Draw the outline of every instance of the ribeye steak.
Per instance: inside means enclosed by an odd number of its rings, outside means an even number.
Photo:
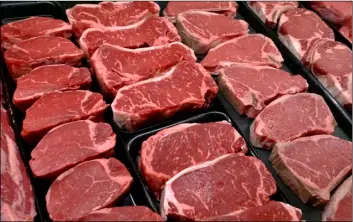
[[[352,19],[352,2],[348,1],[310,1],[310,6],[323,18],[327,20],[336,25],[341,25],[348,20]]]

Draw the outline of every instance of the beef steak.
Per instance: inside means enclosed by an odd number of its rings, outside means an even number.
[[[349,22],[344,23],[344,24],[339,30],[340,33],[348,40],[352,43],[352,20],[347,21]]]
[[[346,21],[351,19],[352,17],[352,2],[346,1],[310,1],[310,6],[323,18],[332,23],[336,25],[341,25]]]
[[[46,197],[47,208],[50,218],[54,221],[72,221],[80,218],[92,212],[106,207],[112,204],[122,197],[129,189],[133,180],[130,174],[124,165],[118,160],[114,158],[107,159],[97,159],[84,162],[63,173],[53,182],[48,191]]]
[[[200,64],[193,62],[188,62],[184,61],[179,63],[163,75],[127,86],[120,89],[112,105],[114,120],[117,125],[130,131],[134,131],[141,128],[167,119],[178,113],[185,112],[183,113],[202,110],[208,107],[217,94],[218,88],[210,75]]]

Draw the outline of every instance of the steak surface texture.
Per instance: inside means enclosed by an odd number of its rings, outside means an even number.
[[[327,20],[336,25],[341,25],[348,20],[352,19],[352,2],[346,1],[313,1],[309,3],[312,8],[323,18]]]

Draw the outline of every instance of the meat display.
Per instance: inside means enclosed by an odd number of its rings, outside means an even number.
[[[288,73],[282,70],[266,66],[256,66],[244,64],[236,64],[220,70],[218,77],[218,84],[220,91],[240,114],[244,114],[251,118],[255,118],[261,111],[264,107],[277,98],[283,95],[289,94],[293,94],[307,91],[308,85],[305,79],[299,75],[292,76]]]
[[[48,17],[29,17],[29,18],[16,21],[1,26],[1,49],[5,50],[9,49],[12,45],[24,40],[35,37],[42,36],[54,36],[66,38],[70,38],[72,35],[72,30],[71,25],[61,20]]]
[[[233,64],[244,63],[255,65],[268,65],[276,68],[280,68],[282,64],[283,60],[281,54],[271,39],[261,34],[250,34],[233,39],[225,42],[211,49],[201,63],[207,70],[211,71],[215,71],[219,69]]]
[[[179,63],[163,75],[133,84],[122,88],[118,91],[117,95],[112,104],[113,115],[115,123],[121,128],[133,131],[149,125],[149,124],[159,122],[167,119],[178,113],[198,111],[207,108],[216,96],[218,88],[209,73],[198,63],[185,61]]]
[[[90,58],[93,54],[100,46],[104,44],[108,44],[120,46],[126,48],[136,48],[148,46],[157,46],[162,45],[173,42],[181,41],[180,37],[177,30],[172,23],[171,23],[165,18],[155,16],[151,16],[137,23],[127,26],[119,27],[93,28],[88,29],[84,31],[79,41],[80,46],[85,52],[87,58]]]
[[[344,24],[339,30],[340,33],[348,40],[352,43],[352,20],[347,21],[349,22],[344,23]]]
[[[160,213],[164,219],[181,219],[198,221],[217,216],[233,214],[241,210],[252,208],[266,204],[269,200],[269,196],[273,195],[276,191],[276,184],[270,173],[262,162],[256,158],[252,157],[235,154],[228,154],[198,165],[187,168],[176,175],[168,181],[162,193]]]
[[[20,42],[14,45],[8,50],[4,54],[4,58],[9,72],[12,78],[15,79],[30,72],[35,68],[43,65],[58,64],[65,64],[75,66],[81,65],[81,60],[84,56],[82,51],[73,44],[70,40],[63,38],[59,37],[47,36],[39,36],[41,37],[36,37],[26,40]]]
[[[36,177],[55,178],[65,171],[82,162],[89,160],[107,156],[108,157],[113,154],[116,141],[116,136],[113,132],[109,124],[105,123],[95,123],[89,120],[82,120],[61,125],[49,131],[32,151],[31,154],[30,166],[33,173]]]
[[[44,95],[31,106],[26,112],[26,116],[24,120],[21,134],[24,140],[29,143],[34,143],[40,140],[48,131],[57,126],[62,124],[79,120],[89,119],[94,120],[102,120],[104,112],[108,106],[104,101],[101,94],[83,90],[76,90],[78,91],[57,92],[49,93]]]
[[[322,38],[329,38],[333,40],[335,39],[334,33],[332,29],[315,13],[309,10],[302,8],[297,9],[289,10],[282,14],[279,21],[278,30],[278,35],[279,39],[280,39],[300,61],[304,56],[309,47],[315,39]]]
[[[310,6],[323,18],[332,23],[336,25],[341,25],[346,21],[351,19],[352,17],[352,2],[346,1],[310,1]]]
[[[72,8],[66,10],[67,17],[72,25],[75,35],[78,39],[84,31],[89,28],[99,28],[117,26],[125,26],[133,24],[142,20],[147,17],[151,15],[158,15],[160,10],[158,4],[151,2],[102,2],[98,4],[77,4]]]
[[[329,135],[317,135],[315,136],[305,137],[294,140],[290,142],[278,143],[274,147],[270,157],[270,161],[278,174],[283,180],[300,198],[305,203],[310,203],[315,206],[327,203],[330,198],[330,192],[352,172],[352,143],[348,141]]]
[[[214,13],[210,12],[198,11],[189,11],[178,14],[176,21],[176,26],[178,29],[179,33],[182,38],[183,42],[194,50],[196,54],[202,54],[206,53],[209,49],[214,47],[221,43],[238,36],[246,35],[248,32],[248,25],[245,21],[241,20],[237,20]]]
[[[131,185],[133,180],[125,166],[119,161],[113,158],[107,159],[97,159],[84,162],[65,172],[58,177],[51,185],[46,196],[47,209],[50,217],[53,221],[72,221],[80,218],[92,212],[106,207],[112,204],[122,197],[127,192]]]
[[[13,98],[13,102],[20,110],[24,111],[32,105],[36,101],[46,93],[58,91],[64,91],[80,89],[89,89],[91,84],[91,75],[90,71],[86,68],[76,68],[68,65],[62,64],[56,65],[48,65],[39,67],[34,69],[26,75],[22,76],[17,79],[17,86]]]
[[[166,182],[176,174],[186,168],[205,161],[211,160],[228,153],[247,153],[247,148],[244,140],[239,134],[226,120],[221,122],[201,123],[187,123],[178,125],[165,129],[150,137],[142,143],[141,154],[139,161],[140,169],[150,189],[157,196],[159,196]]]
[[[265,149],[270,149],[275,144],[279,142],[287,142],[306,135],[327,134],[333,134],[336,122],[329,108],[322,97],[316,94],[310,93],[299,93],[292,95],[285,95],[277,99],[264,108],[260,114],[254,120],[250,128],[250,139],[252,144],[257,147],[261,147]]]
[[[189,61],[196,61],[196,58],[192,50],[183,44],[178,42],[165,45],[139,49],[128,49],[118,46],[104,45],[97,49],[91,59],[91,63],[96,75],[97,80],[101,90],[108,99],[114,99],[118,91],[121,87],[135,83],[142,80],[157,76],[175,65],[180,61],[184,60]]]

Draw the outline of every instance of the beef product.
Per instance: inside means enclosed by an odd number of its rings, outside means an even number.
[[[165,45],[139,49],[127,49],[119,46],[103,45],[95,52],[91,59],[91,63],[96,74],[97,80],[100,87],[105,96],[109,99],[114,99],[118,90],[122,87],[128,85],[159,75],[179,62],[183,60],[192,61],[196,61],[196,58],[192,50],[183,44],[178,42]]]
[[[33,221],[36,214],[33,194],[29,178],[25,167],[22,161],[15,139],[15,135],[11,127],[10,119],[6,110],[0,104],[1,114],[1,155],[1,221]]]
[[[97,120],[102,120],[104,112],[108,106],[104,101],[101,94],[83,90],[76,90],[78,91],[57,92],[49,93],[44,95],[31,106],[26,112],[26,116],[24,120],[21,134],[25,141],[29,143],[34,143],[40,140],[48,131],[57,126],[66,123],[86,119]]]
[[[269,197],[276,192],[276,184],[270,173],[262,162],[254,157],[246,156],[235,154],[227,154],[210,161],[194,166],[187,168],[176,175],[168,181],[162,193],[160,213],[164,219],[185,219],[198,221],[220,215],[225,215],[234,213],[238,211],[263,205],[269,201]]]
[[[329,202],[325,207],[325,209],[322,215],[322,221],[352,221],[352,176],[349,177],[349,178],[345,180],[345,182],[341,185],[339,187],[335,192]]]
[[[275,143],[291,141],[297,138],[304,136],[320,134],[329,134],[333,133],[336,122],[329,108],[321,96],[311,93],[299,93],[292,95],[285,95],[272,102],[266,107],[263,110],[254,120],[250,128],[250,136],[251,142],[254,146],[266,149],[270,149]]]
[[[73,44],[70,40],[63,38],[59,37],[47,36],[39,36],[41,37],[36,37],[26,40],[20,42],[14,45],[8,50],[4,54],[4,58],[9,72],[12,78],[15,79],[30,72],[35,68],[43,65],[58,64],[65,64],[75,66],[79,66],[84,55],[82,51]]]
[[[346,21],[352,18],[352,2],[346,1],[335,1],[337,2],[331,1],[310,1],[310,6],[323,18],[332,23],[336,25],[341,25]]]
[[[218,88],[210,75],[201,65],[194,62],[188,62],[184,61],[179,63],[162,76],[157,77],[127,86],[120,89],[112,105],[114,120],[117,125],[130,131],[134,131],[143,127],[168,119],[178,113],[185,113],[198,111],[208,108],[210,104],[217,94]]]
[[[86,68],[76,68],[68,65],[62,64],[56,65],[48,65],[39,67],[34,69],[26,75],[22,76],[17,79],[17,86],[13,98],[13,103],[20,109],[24,111],[32,105],[36,101],[42,96],[47,93],[58,91],[64,91],[82,89],[89,89],[91,84],[91,76],[90,71]]]
[[[214,159],[224,154],[237,152],[246,153],[247,149],[244,139],[239,134],[227,121],[199,124],[201,123],[190,123],[182,124],[163,130],[152,136],[143,142],[141,150],[141,157],[139,161],[140,168],[150,189],[158,196],[161,192],[165,183],[172,177],[183,169],[202,162]]]
[[[218,77],[218,83],[220,91],[240,114],[244,114],[251,118],[256,117],[266,105],[280,96],[288,94],[293,94],[306,91],[308,87],[308,85],[305,79],[299,75],[292,76],[288,73],[282,70],[266,66],[256,66],[244,64],[239,64],[237,65],[233,65],[220,70]]]
[[[151,15],[158,15],[160,10],[158,4],[151,2],[102,2],[98,4],[76,4],[73,8],[65,10],[67,15],[70,23],[72,24],[75,36],[79,38],[84,31],[89,28],[98,28],[120,26],[125,26],[133,24],[138,22]]]
[[[352,20],[347,21],[349,22],[344,23],[344,24],[339,30],[340,33],[348,40],[352,43]]]
[[[193,11],[203,11],[212,12],[230,17],[235,17],[238,6],[237,3],[230,1],[203,1],[198,2],[186,1],[182,2],[174,1],[169,1],[163,13],[163,15],[172,21],[175,22],[176,18],[178,14],[183,12],[192,10]]]
[[[163,221],[163,220],[160,215],[157,214],[152,211],[148,208],[144,206],[123,206],[125,207],[120,207],[106,208],[96,211],[93,212],[87,215],[80,219],[80,221]]]
[[[53,182],[48,191],[46,197],[47,208],[50,218],[54,221],[72,221],[80,218],[94,211],[104,208],[113,204],[128,192],[133,180],[126,167],[118,160],[114,158],[107,159],[97,159],[84,162],[63,173]]]
[[[105,123],[95,123],[89,120],[82,120],[61,125],[56,127],[49,131],[32,151],[31,154],[30,166],[33,173],[36,177],[54,178],[56,177],[65,171],[82,162],[99,157],[109,156],[113,154],[116,141],[116,136],[113,132],[109,124]]]
[[[320,38],[326,38],[335,39],[334,33],[332,30],[318,15],[311,11],[303,8],[299,8],[297,9],[289,10],[283,13],[279,21],[278,30],[278,36],[279,38],[299,60],[302,60],[307,50],[312,43],[313,40]]]
[[[237,20],[214,13],[210,12],[198,11],[189,11],[178,14],[176,22],[176,27],[177,27],[182,38],[184,43],[193,49],[197,54],[201,54],[206,53],[209,49],[214,47],[221,43],[233,38],[236,37],[247,34],[248,30],[248,25],[245,21],[241,20]]]
[[[2,41],[1,47],[6,50],[10,48],[12,45],[24,40],[31,38],[45,35],[46,36],[56,36],[66,38],[70,38],[72,35],[72,30],[71,25],[61,20],[48,17],[29,17],[29,18],[16,21],[1,26],[1,43]]]
[[[266,26],[270,28],[274,28],[276,26],[279,19],[282,14],[287,11],[291,9],[295,9],[298,8],[298,2],[290,1],[278,1],[274,2],[268,1],[249,1],[248,4],[250,7],[259,18],[264,22]]]
[[[181,39],[176,28],[165,18],[155,16],[151,16],[137,23],[133,24],[129,26],[118,27],[96,28],[91,28],[86,30],[82,35],[79,41],[81,47],[85,52],[87,58],[90,58],[93,54],[100,46],[104,44],[108,44],[120,46],[126,48],[136,48],[148,46],[158,46],[166,44],[173,42],[181,41]]]
[[[210,71],[214,71],[232,64],[245,63],[255,65],[267,65],[272,66],[276,68],[280,68],[283,61],[281,54],[271,39],[261,34],[250,34],[233,39],[225,42],[211,49],[201,63],[206,69]]]

